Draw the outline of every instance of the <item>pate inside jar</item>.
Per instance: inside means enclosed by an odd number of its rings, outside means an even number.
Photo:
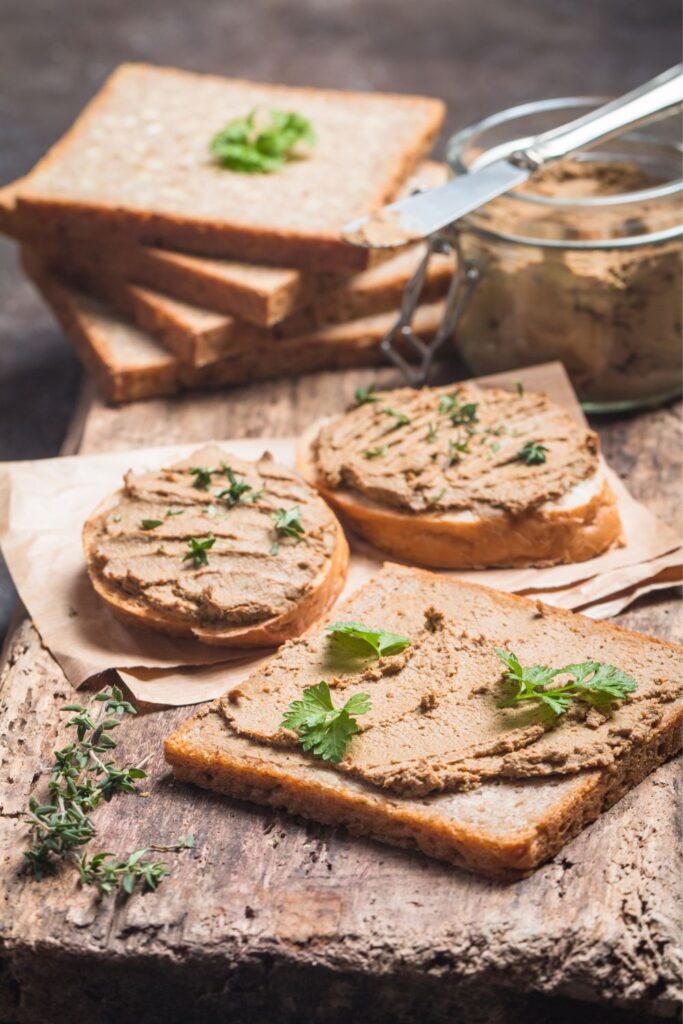
[[[491,203],[463,219],[458,225],[460,258],[478,270],[478,279],[455,333],[457,348],[474,375],[493,373],[558,359],[564,364],[587,411],[610,411],[657,404],[681,393],[683,363],[681,343],[682,224],[681,148],[677,118],[667,118],[540,170],[522,188]],[[576,117],[603,102],[595,99],[562,99],[507,110],[456,135],[449,143],[448,161],[453,174],[463,174],[528,144],[533,136]]]

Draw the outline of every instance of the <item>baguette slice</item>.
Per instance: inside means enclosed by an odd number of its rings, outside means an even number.
[[[275,343],[253,345],[246,353],[226,358],[201,368],[184,367],[169,351],[147,332],[129,322],[101,303],[52,275],[32,253],[24,251],[22,258],[24,267],[95,379],[104,396],[111,402],[124,402],[173,394],[186,389],[228,386],[322,370],[348,367],[382,365],[385,360],[380,348],[381,341],[397,316],[394,312],[327,327]],[[415,323],[424,337],[431,337],[438,328],[444,311],[441,302],[421,307]]]
[[[352,834],[365,835],[393,845],[420,849],[423,853],[490,877],[513,880],[526,876],[560,850],[575,835],[681,747],[681,705],[667,704],[658,723],[645,734],[633,734],[619,757],[609,766],[531,778],[485,780],[477,789],[433,793],[425,797],[402,796],[319,761],[291,746],[273,745],[237,732],[228,722],[235,705],[223,698],[192,717],[166,740],[165,753],[177,779],[238,798],[284,809],[324,823],[346,826]],[[666,674],[671,685],[679,682],[683,665],[683,648],[519,597],[420,571],[389,565],[334,612],[336,619],[366,621],[369,614],[386,629],[404,632],[414,601],[443,611],[447,618],[484,644],[507,644],[530,664],[536,649],[552,647],[556,636],[577,663],[606,650],[611,661],[626,665],[643,686]],[[278,687],[292,682],[291,667],[300,648],[297,643],[282,649],[268,664],[269,700],[278,708]],[[305,643],[310,669],[301,671],[300,688],[319,681],[322,626],[317,626],[299,644]],[[438,694],[443,663],[424,682]],[[254,692],[261,675],[258,671],[239,689]],[[291,697],[282,695],[280,702],[286,706]]]
[[[330,510],[293,471],[276,465],[267,453],[255,464],[236,459],[218,446],[208,446],[177,464],[154,473],[126,473],[125,487],[103,501],[84,524],[83,543],[90,579],[95,591],[117,617],[128,624],[175,636],[192,637],[211,645],[246,648],[275,646],[303,632],[334,603],[345,583],[350,550],[340,525]],[[253,481],[252,493],[261,491],[258,501],[228,507],[210,488],[198,489],[191,473],[192,466],[219,467],[230,464],[240,482]],[[302,524],[308,528],[297,543],[282,538],[276,550],[270,548],[277,535],[270,514],[282,505],[299,507]],[[215,537],[205,566],[193,566],[187,551],[188,538],[210,534]],[[228,480],[219,468],[212,478],[219,490]],[[278,608],[271,614],[263,614],[267,597]],[[208,507],[215,509],[212,519],[205,514]],[[148,529],[143,524],[148,520],[158,525]],[[169,505],[179,514],[167,514]],[[231,609],[223,615],[216,609]]]
[[[266,85],[132,63],[118,68],[67,133],[19,186],[18,221],[27,230],[59,229],[76,237],[106,231],[112,242],[140,242],[282,266],[307,266],[315,270],[360,269],[368,265],[368,251],[342,241],[340,230],[346,222],[392,198],[431,145],[443,122],[444,106],[440,101],[418,97],[340,92]],[[273,174],[245,174],[227,170],[214,163],[209,148],[212,138],[229,122],[261,107],[297,112],[310,120],[318,140],[309,158],[290,161]]]
[[[419,511],[404,508],[354,485],[353,475],[358,465],[358,444],[354,439],[341,446],[340,481],[332,483],[321,469],[317,453],[321,431],[336,423],[346,430],[356,409],[337,419],[315,423],[302,435],[297,452],[297,468],[356,533],[390,556],[413,564],[442,569],[471,569],[496,566],[538,566],[585,561],[622,542],[622,528],[615,499],[599,459],[597,436],[580,428],[544,397],[528,395],[518,400],[536,407],[533,420],[525,424],[523,409],[514,436],[481,433],[464,442],[469,448],[463,452],[441,449],[449,437],[462,444],[465,435],[437,416],[438,401],[452,389],[422,389],[421,398],[408,397],[408,402],[429,400],[435,409],[425,419],[385,434],[387,452],[372,458],[374,490],[381,496],[383,488],[389,496],[397,478],[383,475],[383,458],[391,464],[393,447],[402,445],[401,432],[415,430],[414,442],[423,449],[416,463],[422,466],[414,486],[401,479],[401,486],[418,487],[423,470],[430,471],[429,455],[447,467],[450,458],[455,464],[433,487]],[[557,480],[558,468],[553,466],[554,455],[548,455],[555,495],[544,499],[540,488],[531,483],[532,492],[526,504],[515,493],[516,480],[521,488],[547,468],[542,465],[529,466],[514,457],[527,440],[542,440],[544,423],[550,417],[574,442],[584,463],[583,476],[564,488]],[[467,483],[469,459],[494,447],[512,497],[509,508],[495,498],[495,469],[490,471],[493,491],[490,502],[483,500],[457,508],[440,505],[442,488],[459,487],[459,498],[481,493],[478,473]],[[510,398],[504,390],[488,388],[482,394],[472,385],[464,385],[462,402],[486,398],[486,402]],[[384,392],[373,408],[401,406],[407,392]],[[426,439],[429,429],[438,421],[438,436],[433,442]],[[367,442],[366,449],[369,453],[377,442]],[[457,476],[462,469],[466,479],[461,483]]]

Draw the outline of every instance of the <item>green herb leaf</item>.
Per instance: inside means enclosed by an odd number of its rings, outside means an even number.
[[[189,470],[190,474],[194,475],[193,487],[205,490],[210,487],[212,474],[216,473],[217,469],[214,467],[194,467]]]
[[[523,446],[517,453],[515,457],[517,460],[522,461],[529,465],[544,463],[546,460],[546,455],[548,448],[538,442],[530,440],[526,442]]]
[[[379,401],[379,397],[377,393],[377,386],[375,383],[371,383],[368,388],[358,387],[355,391],[355,404],[358,406]]]
[[[451,440],[449,443],[449,465],[459,462],[462,454],[466,454],[470,453],[469,441],[457,441]]]
[[[153,519],[142,519],[140,525],[143,530],[150,530],[154,529],[163,524],[163,520]]]
[[[211,534],[203,538],[199,537],[190,538],[187,542],[190,550],[184,557],[183,561],[192,560],[194,567],[197,568],[208,565],[208,558],[207,551],[211,549],[215,543],[215,537]]]
[[[412,422],[410,417],[403,413],[392,408],[393,407],[385,406],[381,411],[394,419],[394,423],[390,429],[390,430],[394,430],[404,426],[408,425]]]
[[[380,446],[373,448],[367,449],[363,452],[363,456],[367,459],[371,460],[376,458],[381,457],[385,454],[387,450],[387,446]]]
[[[408,638],[382,630],[376,630],[357,622],[337,622],[327,626],[328,631],[336,643],[346,646],[350,650],[368,655],[371,651],[378,657],[399,653],[409,646],[411,642]]]
[[[429,506],[433,506],[439,503],[443,497],[446,492],[446,488],[442,488],[441,490],[432,495],[427,497],[427,503]]]
[[[244,118],[235,118],[213,137],[209,147],[220,165],[231,170],[246,173],[274,173],[287,162],[305,155],[305,147],[312,147],[316,141],[315,134],[309,121],[298,113],[273,109],[267,110],[256,107]]]
[[[179,515],[184,513],[185,509],[181,508],[170,508],[166,510],[165,515],[166,518]]]
[[[515,692],[497,705],[502,708],[512,706],[524,701],[533,700],[545,705],[556,716],[564,714],[575,698],[598,707],[606,707],[614,701],[624,699],[637,689],[637,683],[630,675],[610,665],[592,661],[555,668],[539,665],[523,667],[515,655],[500,648],[495,648],[496,653],[507,667],[506,680],[515,684]],[[569,681],[549,689],[548,685],[561,675],[573,676]]]
[[[429,443],[433,443],[437,441],[438,433],[434,425],[430,423],[427,434],[425,440]]]
[[[238,480],[234,472],[230,466],[223,462],[221,465],[221,469],[229,481],[229,487],[214,490],[214,496],[225,501],[231,508],[240,503],[247,504],[255,502],[263,494],[262,490],[258,491],[254,491],[251,485],[242,480]]]
[[[272,517],[277,535],[291,538],[296,544],[302,540],[305,530],[300,518],[300,510],[299,506],[294,506],[289,509],[280,508],[272,514]],[[279,544],[276,539],[271,550],[271,554],[276,554],[279,550]],[[277,550],[272,550],[277,546]]]
[[[457,425],[470,424],[478,421],[477,411],[478,407],[478,403],[469,403],[461,404],[459,396],[455,393],[450,395],[441,395],[439,401],[439,413],[449,416],[453,425]]]
[[[339,710],[334,707],[327,682],[321,681],[318,685],[305,688],[303,698],[290,704],[281,722],[281,728],[290,729],[297,733],[303,749],[326,761],[339,762],[345,754],[350,738],[360,730],[354,717],[363,714],[371,709],[370,696],[360,693],[354,694]]]

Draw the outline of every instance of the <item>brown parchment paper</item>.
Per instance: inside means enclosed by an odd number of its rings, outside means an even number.
[[[90,586],[79,539],[83,523],[101,500],[120,486],[125,471],[171,464],[199,447],[197,443],[122,452],[0,464],[0,544],[19,595],[46,645],[76,688],[104,670],[116,669],[138,699],[165,705],[186,705],[211,700],[242,679],[271,652],[228,651],[123,625],[106,608]],[[636,597],[674,581],[683,563],[683,550],[676,534],[632,497],[617,476],[608,470],[623,522],[627,544],[587,562],[539,569],[498,569],[448,574],[508,591],[538,596],[548,603],[602,617],[615,614]],[[528,391],[544,391],[583,425],[585,419],[561,364],[550,364],[509,374],[480,378],[479,383],[514,387],[519,379]],[[240,458],[255,459],[266,449],[282,464],[294,464],[295,439],[263,439],[218,440],[227,451]],[[360,539],[350,536],[352,555],[349,577],[341,599],[375,574],[385,557]]]

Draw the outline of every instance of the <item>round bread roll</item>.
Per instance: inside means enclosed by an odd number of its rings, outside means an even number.
[[[276,464],[268,453],[255,462],[239,460],[217,446],[208,446],[170,467],[139,473],[129,471],[124,478],[124,487],[101,503],[84,525],[83,544],[92,585],[116,616],[131,625],[145,627],[175,636],[192,637],[208,644],[250,648],[277,645],[303,632],[332,605],[344,585],[348,566],[348,547],[341,525],[324,501],[292,470]]]
[[[338,418],[315,423],[299,442],[297,469],[358,534],[394,558],[432,568],[453,569],[550,565],[587,560],[622,542],[622,528],[614,496],[599,457],[599,438],[542,395],[479,387],[470,383],[444,388],[405,389],[376,393]]]

